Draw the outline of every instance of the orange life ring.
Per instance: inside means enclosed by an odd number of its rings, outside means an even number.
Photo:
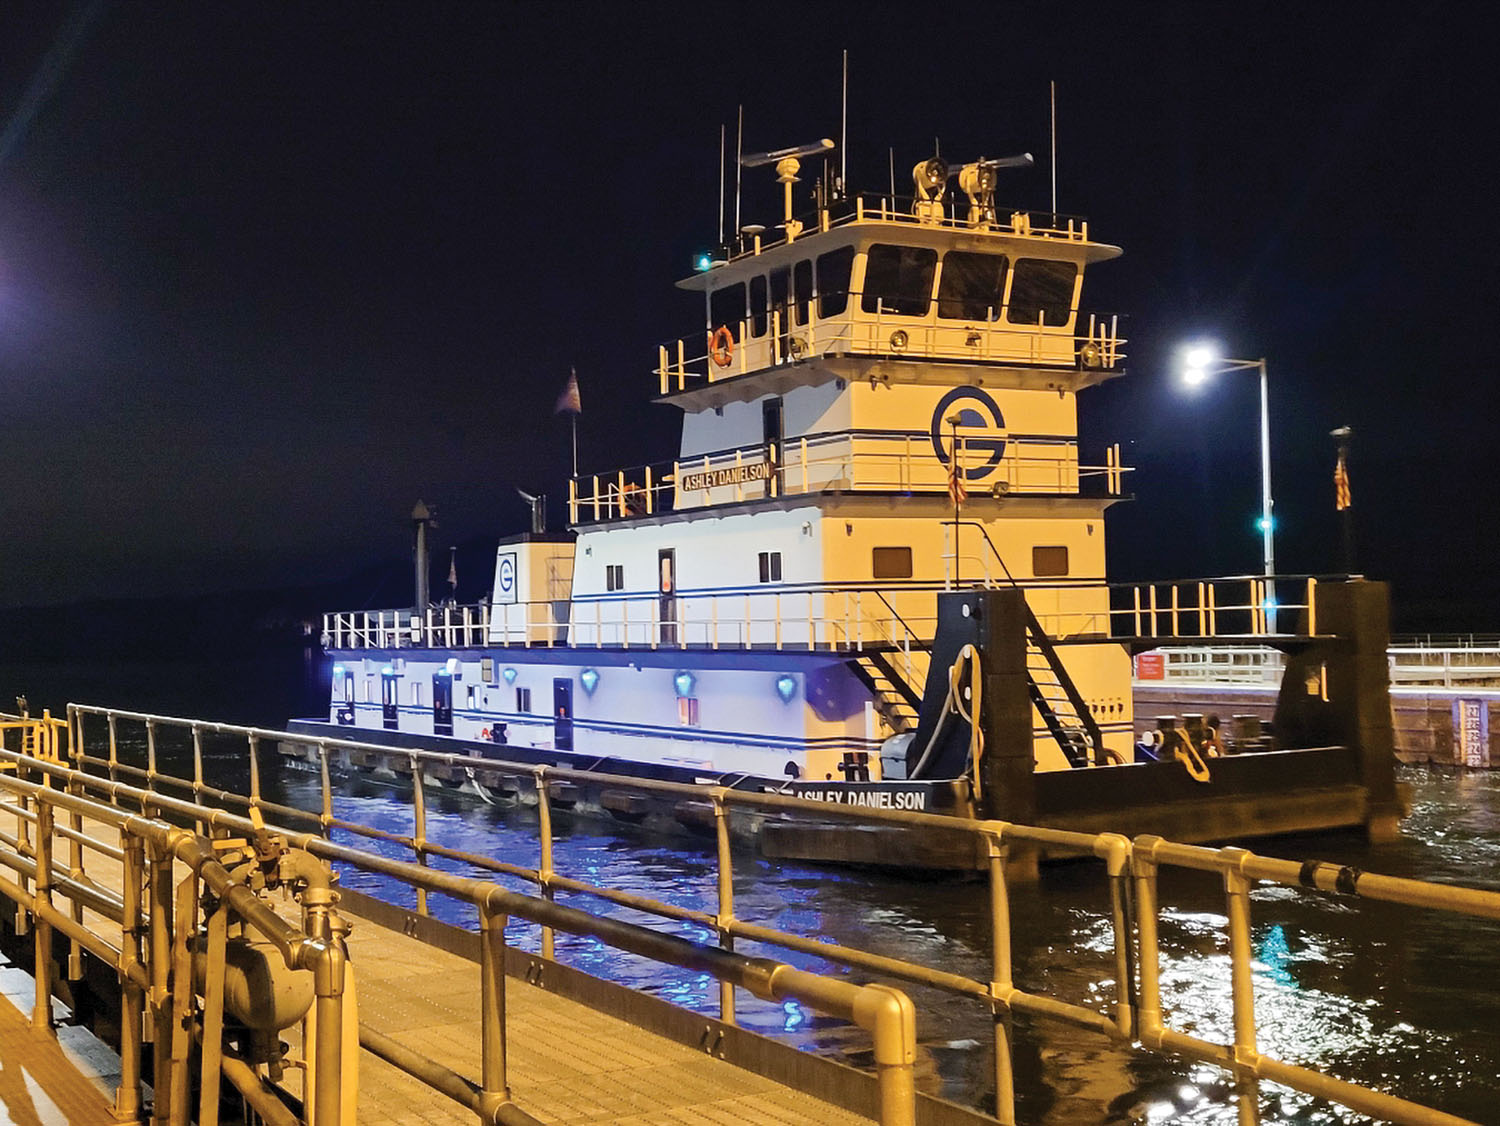
[[[727,368],[732,362],[734,343],[733,337],[727,325],[720,325],[711,335],[709,356],[715,365],[721,368]]]

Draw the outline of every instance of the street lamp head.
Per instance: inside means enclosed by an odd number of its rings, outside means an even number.
[[[1194,387],[1202,385],[1209,377],[1212,369],[1220,360],[1218,350],[1212,345],[1200,343],[1188,346],[1182,350],[1180,358],[1182,380],[1187,386]]]

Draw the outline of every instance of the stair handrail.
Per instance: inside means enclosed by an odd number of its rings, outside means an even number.
[[[1043,656],[1083,727],[1092,750],[1094,765],[1104,765],[1108,760],[1101,731],[1091,712],[1063,665],[1050,637],[1042,627],[1024,594],[1024,590],[1012,575],[984,526],[976,521],[955,520],[954,547],[958,548],[958,525],[966,525],[977,528],[1012,587],[1022,591],[1021,602],[1025,613],[1028,636]],[[1054,729],[1053,733],[1061,745],[1060,731]]]

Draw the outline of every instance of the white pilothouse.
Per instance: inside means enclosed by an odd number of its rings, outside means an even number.
[[[347,613],[327,615],[324,642],[334,660],[330,724],[303,725],[399,745],[449,739],[498,757],[697,779],[748,779],[903,807],[928,808],[934,782],[923,745],[914,743],[921,708],[942,706],[949,669],[930,671],[941,591],[1020,586],[1033,619],[1027,660],[1036,770],[1064,770],[1128,758],[1132,737],[1130,657],[1110,636],[1104,510],[1122,497],[1123,469],[1115,446],[1087,465],[1080,452],[1076,394],[1123,371],[1115,320],[1080,311],[1085,270],[1121,252],[1090,238],[1087,222],[1021,211],[996,212],[996,170],[1019,161],[977,161],[951,169],[935,158],[915,166],[913,197],[843,195],[829,171],[817,180],[812,213],[792,213],[802,159],[833,147],[826,142],[742,159],[747,167],[773,162],[787,202],[779,228],[748,226],[678,285],[704,296],[705,332],[660,347],[655,375],[661,400],[684,411],[680,448],[672,461],[571,480],[566,535],[532,532],[499,543],[492,594],[486,604]]]

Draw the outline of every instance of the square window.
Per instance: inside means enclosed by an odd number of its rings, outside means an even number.
[[[531,713],[531,691],[529,687],[518,687],[516,689],[516,711],[519,713]]]
[[[1066,576],[1069,572],[1068,550],[1066,546],[1038,546],[1032,548],[1032,565],[1033,575],[1037,577]]]
[[[760,552],[758,556],[759,574],[760,583],[780,582],[782,578],[781,553],[777,552]]]
[[[618,564],[606,565],[606,590],[610,592],[623,590],[623,565]]]
[[[913,573],[912,550],[908,545],[899,547],[876,547],[872,549],[872,576],[877,579],[888,579],[911,578]]]

